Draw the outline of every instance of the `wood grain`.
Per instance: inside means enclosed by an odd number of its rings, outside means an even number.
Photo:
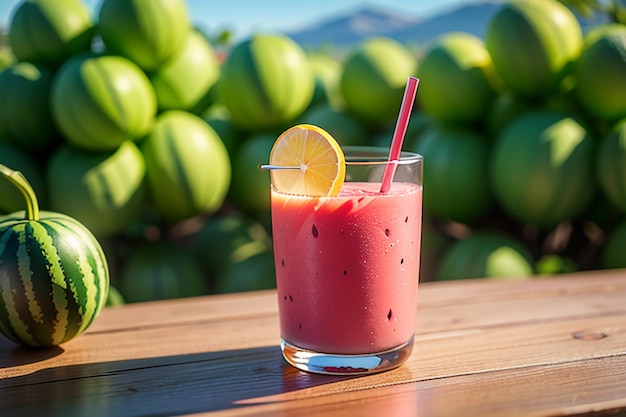
[[[263,416],[267,415],[328,416],[332,415],[439,416],[465,415],[498,416],[546,416],[626,412],[626,271],[601,271],[524,281],[498,281],[478,280],[421,284],[414,352],[406,365],[393,371],[362,377],[332,377],[299,372],[282,361],[278,345],[278,326],[275,291],[256,292],[137,304],[106,309],[86,333],[59,348],[39,351],[20,347],[0,339],[0,415],[90,416],[223,415]]]

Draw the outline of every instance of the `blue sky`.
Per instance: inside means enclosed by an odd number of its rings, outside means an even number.
[[[473,0],[370,0],[366,1],[352,0],[326,0],[304,1],[268,0],[263,1],[255,0],[186,0],[192,22],[210,31],[216,31],[228,28],[238,37],[245,36],[256,31],[288,31],[310,25],[323,18],[348,12],[366,5],[377,5],[387,9],[404,13],[417,17],[424,18],[458,5],[472,1]],[[13,10],[21,0],[0,0],[0,27],[7,27]],[[102,0],[82,0],[95,11]]]

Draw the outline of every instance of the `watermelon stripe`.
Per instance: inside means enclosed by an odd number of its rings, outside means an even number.
[[[93,256],[91,246],[91,240],[87,240],[81,239],[81,246],[73,247],[74,252],[62,258],[67,260],[72,259],[72,263],[63,263],[67,274],[68,283],[72,286],[74,296],[74,300],[77,304],[74,309],[80,314],[72,325],[72,334],[81,333],[91,323],[97,311],[99,292],[96,285],[98,278],[94,273],[94,269],[89,262],[90,257]],[[80,236],[80,232],[77,233],[76,227],[69,227],[64,223],[55,223],[54,227],[59,229],[63,236]]]
[[[107,260],[103,250],[95,237],[78,222],[72,222],[72,223],[65,221],[64,226],[71,227],[74,232],[81,240],[84,246],[89,248],[88,253],[88,259],[91,266],[91,270],[95,271],[94,284],[98,291],[96,295],[98,300],[105,300],[108,293],[109,279],[108,280],[109,273]],[[104,301],[102,301],[102,306],[99,306],[98,309],[104,305]]]
[[[89,244],[89,258],[93,265],[93,270],[96,271],[95,282],[96,288],[98,288],[99,302],[99,308],[102,308],[106,302],[107,295],[109,288],[109,269],[106,257],[102,248],[95,237],[79,223],[75,221],[75,232],[80,235],[83,242],[85,242],[85,245]]]
[[[35,323],[40,323],[44,322],[44,311],[36,298],[36,294],[41,294],[40,290],[35,288],[35,284],[32,279],[31,269],[31,261],[29,255],[30,250],[22,242],[28,238],[23,234],[15,237],[19,244],[16,248],[16,259],[18,260],[17,265],[19,269],[19,273],[15,276],[20,276],[23,289],[22,293],[29,308],[29,315]],[[26,233],[27,230],[25,226],[22,232]]]
[[[20,279],[23,268],[23,262],[18,258],[25,227],[21,224],[8,231],[5,235],[6,239],[2,254],[8,254],[12,258],[16,258],[17,262],[11,264],[6,262],[7,279],[2,284],[5,295],[4,300],[8,310],[15,313],[9,315],[7,324],[11,327],[16,337],[21,340],[35,341],[30,330],[34,324],[28,308],[28,301],[25,297],[24,282]]]
[[[28,247],[28,253],[30,260],[32,275],[39,277],[35,281],[40,287],[35,291],[39,296],[40,304],[48,308],[45,321],[35,328],[41,345],[54,345],[59,343],[60,336],[64,331],[67,321],[67,303],[65,299],[65,282],[61,279],[63,272],[58,267],[59,258],[55,247],[55,243],[38,222],[32,222],[27,229],[28,237],[23,245]],[[41,279],[47,275],[48,279]]]
[[[55,227],[57,223],[43,221],[38,224],[42,231],[39,236],[47,236],[53,244],[48,249],[44,242],[39,242],[40,247],[54,251],[54,256],[50,256],[50,252],[45,253],[48,258],[57,260],[60,273],[53,278],[55,286],[55,290],[59,291],[59,298],[63,300],[64,306],[64,316],[63,327],[59,327],[54,333],[55,342],[60,343],[75,335],[82,320],[79,309],[80,303],[76,299],[76,289],[73,281],[82,279],[75,270],[75,251],[81,247],[73,244],[73,235],[67,234],[60,235],[58,230]]]
[[[188,207],[195,209],[197,204],[194,200],[194,192],[192,188],[193,180],[189,176],[185,169],[186,164],[181,160],[181,156],[185,152],[177,148],[183,144],[181,142],[173,140],[176,136],[175,128],[173,123],[168,123],[167,127],[168,132],[164,135],[167,139],[164,145],[166,149],[167,155],[172,155],[171,161],[174,166],[169,167],[176,173],[171,177],[174,181],[176,186],[180,193],[175,199],[168,195],[167,198],[169,200],[167,204],[171,205],[173,200],[179,202],[179,212],[185,213]],[[204,140],[204,138],[196,138],[193,140]]]
[[[0,234],[0,332],[13,341],[34,346],[52,346],[60,344],[83,332],[92,322],[105,304],[109,283],[108,266],[104,252],[96,239],[80,222],[64,217],[33,221],[22,221],[13,223]]]
[[[17,314],[21,324],[19,327],[14,327],[15,331],[23,338],[33,338],[36,342],[37,336],[33,330],[37,324],[31,314],[29,307],[30,301],[25,297],[26,289],[30,282],[30,262],[28,256],[27,249],[23,244],[26,231],[26,224],[23,223],[13,229],[14,233],[10,242],[10,247],[15,255],[17,261],[15,266],[17,273],[12,277],[19,277],[19,279],[13,278],[11,280],[12,295],[14,310]]]
[[[80,250],[74,253],[75,260],[65,270],[70,272],[70,267],[76,267],[76,273],[78,274],[75,278],[71,278],[69,273],[67,275],[68,284],[71,285],[76,305],[73,309],[78,313],[77,319],[72,325],[72,332],[75,334],[81,333],[93,319],[96,313],[100,295],[94,281],[98,279],[94,274],[94,271],[89,262],[90,253],[83,245]],[[63,257],[67,260],[69,258]]]
[[[81,321],[76,330],[79,334],[86,329],[97,315],[106,301],[106,295],[108,291],[108,270],[106,260],[100,246],[92,235],[87,234],[83,226],[77,223],[65,221],[61,223],[43,222],[49,227],[54,228],[65,236],[75,236],[81,243],[79,250],[63,258],[76,259],[73,263],[66,266],[67,278],[68,282],[72,282],[74,298],[84,307],[79,310],[81,314]]]
[[[0,331],[10,339],[16,341],[21,340],[20,333],[15,329],[25,329],[26,325],[14,314],[9,312],[15,312],[15,300],[13,296],[12,281],[11,277],[19,276],[16,264],[4,261],[0,265],[0,300],[2,300],[0,312]],[[5,258],[11,258],[5,254],[12,254],[15,250],[15,245],[11,245],[11,237],[15,236],[12,230],[8,229],[0,238],[0,259]],[[25,340],[33,340],[27,334]]]
[[[33,295],[38,293],[34,287],[34,283],[32,279],[32,273],[31,260],[29,255],[30,249],[23,243],[27,241],[28,227],[28,223],[23,223],[13,229],[14,235],[12,240],[15,244],[14,250],[16,262],[17,273],[12,280],[13,294],[15,309],[24,325],[20,332],[28,333],[36,342],[38,339],[38,328],[42,323],[44,319],[43,310]]]
[[[42,298],[45,297],[45,304],[52,310],[46,318],[46,322],[36,331],[40,336],[39,343],[43,345],[54,345],[60,340],[59,334],[64,333],[67,320],[67,303],[65,299],[65,283],[62,278],[64,272],[58,267],[59,259],[52,239],[39,224],[31,226],[27,242],[29,247],[30,261],[32,265],[32,273],[40,278],[48,275],[48,279],[37,279],[37,283],[42,286],[40,294]],[[47,291],[43,291],[46,285]]]
[[[14,332],[13,328],[9,320],[9,312],[6,307],[6,303],[4,299],[4,293],[1,282],[0,283],[0,300],[3,302],[0,302],[0,332],[6,336],[9,339],[15,342],[20,342],[18,335]],[[1,270],[0,273],[0,281],[7,281],[5,279],[6,277]]]

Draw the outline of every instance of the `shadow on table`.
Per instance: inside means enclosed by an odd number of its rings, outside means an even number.
[[[0,415],[15,415],[26,416],[44,411],[46,416],[63,416],[86,415],[90,417],[105,416],[162,416],[206,412],[293,400],[304,394],[308,396],[334,392],[332,386],[354,377],[338,377],[310,374],[296,370],[284,361],[278,345],[256,348],[174,356],[104,362],[42,369],[30,374],[0,380]],[[17,362],[26,362],[23,358]]]
[[[63,348],[58,346],[47,348],[36,348],[18,345],[5,339],[0,342],[0,374],[3,369],[16,366],[20,366],[40,362],[52,358],[61,354],[65,351]]]

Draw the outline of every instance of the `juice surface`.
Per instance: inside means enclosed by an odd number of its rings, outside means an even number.
[[[422,210],[422,187],[411,183],[394,183],[387,194],[379,194],[380,183],[345,183],[338,197],[311,197],[282,194],[272,190],[272,216],[274,251],[282,338],[293,345],[319,352],[352,354],[376,352],[392,348],[407,342],[415,332]]]

